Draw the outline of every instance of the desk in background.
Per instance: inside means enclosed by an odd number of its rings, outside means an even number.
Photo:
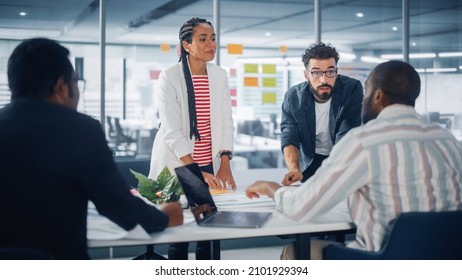
[[[280,144],[280,140],[266,137],[257,136],[253,136],[238,134],[235,140],[234,149],[234,155],[241,156],[247,158],[249,161],[249,166],[256,169],[261,168],[284,168],[284,160]],[[252,163],[252,161],[257,161],[256,155],[262,156],[262,161],[264,161],[264,156],[267,157],[265,162],[257,163],[259,162]],[[253,167],[255,164],[257,168]]]
[[[119,121],[124,131],[134,139],[136,144],[136,156],[145,155],[150,155],[151,153],[153,142],[156,135],[158,131],[158,125],[152,122],[144,120],[138,119],[124,119]]]

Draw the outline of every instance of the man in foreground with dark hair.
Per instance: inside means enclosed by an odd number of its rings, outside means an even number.
[[[312,177],[299,187],[284,187],[274,182],[259,181],[246,188],[247,196],[251,198],[267,195],[275,200],[277,210],[296,220],[307,221],[328,211],[344,199],[348,199],[348,205],[351,217],[357,228],[356,240],[346,246],[369,251],[379,251],[390,232],[390,222],[403,212],[429,212],[462,210],[462,169],[462,152],[459,143],[451,133],[437,125],[427,123],[418,118],[414,105],[420,91],[420,77],[411,65],[400,61],[390,61],[378,65],[370,74],[366,82],[366,90],[362,114],[365,125],[351,130],[333,149],[330,155]],[[311,255],[313,259],[322,259],[322,249],[330,241],[322,240],[312,240]],[[287,246],[281,256],[284,260],[293,258],[293,247]]]
[[[305,67],[304,71],[305,81],[290,88],[285,94],[282,106],[281,129],[281,146],[288,171],[283,178],[282,185],[289,185],[297,181],[305,181],[314,174],[321,164],[329,155],[333,146],[352,128],[361,125],[361,106],[363,98],[363,87],[358,80],[338,74],[338,67],[339,55],[335,47],[321,43],[311,45],[305,51],[302,58]]]
[[[167,227],[183,224],[183,212],[179,203],[166,204],[160,211],[132,195],[114,162],[99,122],[76,111],[80,94],[77,84],[79,78],[75,72],[69,59],[69,51],[55,41],[43,38],[35,38],[22,41],[15,49],[8,60],[8,80],[11,93],[11,103],[0,109],[0,176],[1,180],[0,219],[2,226],[0,233],[0,248],[32,248],[45,251],[57,259],[87,259],[87,207],[89,199],[94,203],[99,213],[107,217],[128,231],[139,224],[149,233],[163,230]]]

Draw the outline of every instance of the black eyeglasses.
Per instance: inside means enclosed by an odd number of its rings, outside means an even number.
[[[332,78],[336,77],[338,72],[337,69],[331,69],[333,70],[321,71],[317,70],[309,71],[312,76],[317,79],[319,79],[323,77],[324,74],[327,78]]]

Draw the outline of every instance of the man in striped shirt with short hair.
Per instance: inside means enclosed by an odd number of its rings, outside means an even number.
[[[415,102],[420,92],[420,77],[411,65],[400,61],[390,61],[378,65],[370,74],[367,80],[362,114],[365,125],[351,130],[333,149],[330,156],[312,177],[299,187],[285,187],[273,182],[258,181],[247,188],[247,195],[251,198],[264,194],[273,198],[279,211],[296,220],[307,221],[328,211],[341,201],[347,199],[351,217],[357,227],[356,240],[346,246],[369,251],[379,251],[390,233],[390,223],[402,212],[425,212],[461,210],[462,164],[462,153],[460,145],[456,138],[448,131],[435,124],[426,123],[419,118],[414,108]],[[330,241],[320,240],[312,240],[311,258],[322,259],[322,248]],[[294,258],[291,246],[283,250],[282,258]]]

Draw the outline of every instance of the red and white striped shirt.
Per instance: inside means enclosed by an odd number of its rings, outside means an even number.
[[[208,165],[212,163],[212,149],[211,134],[210,111],[210,95],[208,79],[208,75],[192,75],[195,96],[197,123],[198,131],[201,137],[201,141],[196,140],[194,146],[193,158],[195,162],[197,162],[199,166],[203,166]]]

